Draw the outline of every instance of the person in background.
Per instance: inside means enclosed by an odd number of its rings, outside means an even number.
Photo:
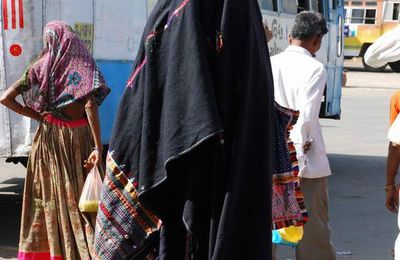
[[[326,22],[321,14],[307,11],[297,14],[289,39],[290,46],[283,52],[271,57],[271,61],[274,81],[275,101],[280,105],[300,112],[299,118],[290,135],[295,145],[300,168],[300,187],[304,195],[305,204],[310,218],[304,228],[304,235],[296,249],[296,256],[298,260],[304,259],[308,260],[319,259],[327,260],[336,259],[335,250],[331,242],[331,230],[329,225],[328,208],[328,177],[331,173],[319,121],[319,112],[327,76],[324,65],[315,59],[315,53],[320,49],[322,38],[327,32]]]
[[[396,28],[384,34],[375,41],[367,50],[364,56],[366,64],[372,67],[381,67],[390,62],[395,62],[400,60],[400,26],[397,26]],[[386,168],[386,185],[385,190],[386,194],[385,205],[390,212],[398,213],[399,201],[399,190],[397,185],[396,187],[396,177],[400,163],[400,144],[389,141]],[[400,113],[400,91],[396,91],[390,98],[390,105],[389,109],[390,113],[389,118],[389,123],[391,127],[394,122]],[[395,243],[394,255],[396,260],[400,259],[400,234]],[[398,223],[400,228],[400,215]]]
[[[91,259],[94,236],[94,227],[91,221],[92,216],[79,212],[78,203],[86,176],[85,168],[90,168],[100,163],[102,146],[100,138],[100,127],[98,115],[98,107],[110,91],[96,66],[92,56],[70,26],[60,21],[52,21],[45,26],[43,39],[45,47],[38,59],[29,65],[24,75],[4,92],[0,99],[1,103],[15,112],[40,122],[34,138],[28,164],[24,191],[18,259]],[[24,106],[15,100],[18,95],[22,95]]]
[[[399,201],[398,190],[396,187],[395,181],[397,173],[400,163],[400,144],[397,144],[390,141],[388,147],[388,151],[386,167],[386,185],[385,189],[386,193],[386,199],[385,204],[388,210],[394,213],[398,213],[398,207]],[[392,96],[390,100],[390,125],[391,127],[399,113],[400,109],[400,91],[396,91]]]
[[[400,60],[400,26],[398,26],[394,29],[384,34],[375,41],[367,50],[364,56],[365,62],[372,67],[381,67],[390,62],[395,62]],[[387,208],[391,211],[395,213],[398,211],[398,193],[395,187],[395,179],[400,162],[400,145],[389,142],[387,159],[386,180],[386,201],[385,203]],[[391,126],[400,112],[400,91],[396,91],[390,98],[390,109],[389,107],[390,115],[389,124]]]

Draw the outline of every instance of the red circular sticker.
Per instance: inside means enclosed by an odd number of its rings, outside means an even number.
[[[10,50],[9,50],[11,54],[12,55],[16,57],[21,55],[22,53],[22,47],[18,44],[13,44],[10,46]]]

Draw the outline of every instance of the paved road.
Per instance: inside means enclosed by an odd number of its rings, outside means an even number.
[[[331,213],[331,223],[333,231],[333,241],[336,246],[339,259],[382,260],[391,259],[390,255],[397,233],[396,216],[388,212],[384,206],[384,180],[385,160],[387,145],[386,135],[388,126],[388,104],[390,95],[400,86],[400,74],[388,73],[366,73],[359,69],[359,62],[351,62],[347,61],[345,65],[356,68],[348,72],[348,86],[343,89],[342,106],[342,120],[321,120],[333,173],[330,179]],[[22,188],[24,172],[21,166],[7,165],[0,161],[0,215],[0,248],[0,259],[13,259],[15,251],[4,250],[4,246],[11,247],[17,247],[18,227],[20,212],[20,204],[15,202],[14,190],[18,195]],[[279,250],[279,259],[294,259],[292,249]]]
[[[0,235],[0,259],[16,259],[16,248],[18,244],[19,228],[21,209],[21,196],[23,191],[23,187],[25,175],[25,169],[23,166],[6,163],[4,159],[0,159],[0,164]]]
[[[400,74],[391,72],[381,73],[370,73],[355,71],[349,73],[348,87],[344,89],[342,103],[343,115],[341,121],[323,121],[325,136],[334,174],[331,179],[331,215],[334,234],[333,238],[338,251],[352,251],[354,259],[369,259],[374,260],[391,259],[391,253],[398,231],[395,215],[386,210],[384,204],[385,166],[388,142],[386,138],[389,118],[389,98],[400,86]]]

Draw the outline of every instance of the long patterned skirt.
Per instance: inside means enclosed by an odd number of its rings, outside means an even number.
[[[96,216],[80,213],[78,203],[87,172],[82,166],[92,150],[93,144],[90,128],[86,119],[74,121],[63,121],[50,115],[40,124],[36,133],[28,163],[23,200],[23,204],[18,259],[41,260],[52,259],[69,259],[73,260],[90,259],[91,255],[94,236],[94,224],[91,220]]]

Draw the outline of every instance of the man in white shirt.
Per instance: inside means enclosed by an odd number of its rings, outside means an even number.
[[[310,12],[302,12],[297,15],[289,37],[290,46],[283,52],[271,58],[275,92],[275,101],[280,105],[300,112],[299,118],[291,133],[290,137],[295,145],[300,168],[301,189],[304,194],[305,204],[310,217],[304,228],[304,235],[296,250],[296,260],[327,260],[336,259],[335,250],[330,240],[331,232],[328,222],[328,183],[327,176],[331,175],[330,168],[319,122],[319,113],[327,76],[324,65],[314,58],[316,52],[320,49],[322,38],[327,32],[326,22],[321,14]]]

